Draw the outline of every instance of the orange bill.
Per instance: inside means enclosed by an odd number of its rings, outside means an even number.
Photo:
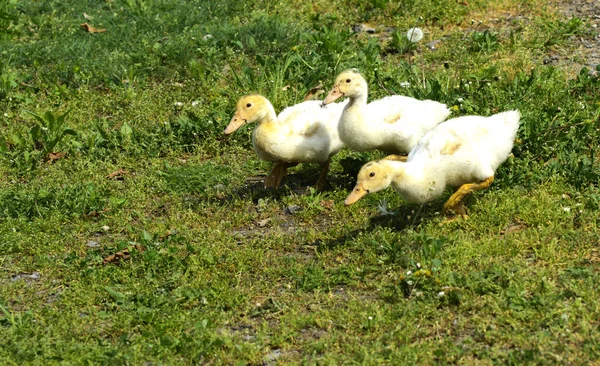
[[[229,124],[224,131],[224,134],[228,135],[236,131],[246,123],[246,120],[242,119],[239,114],[240,113],[235,113],[235,114],[232,118]]]
[[[333,102],[339,98],[343,96],[343,94],[340,90],[339,85],[336,85],[329,93],[325,99],[324,98],[323,104],[328,104]]]
[[[369,192],[363,188],[360,184],[357,184],[350,194],[346,199],[344,202],[345,205],[350,205],[358,201],[359,200]]]

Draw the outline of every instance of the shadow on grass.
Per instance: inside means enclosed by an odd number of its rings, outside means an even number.
[[[244,183],[240,184],[234,180],[230,180],[227,185],[221,183],[209,185],[206,189],[200,190],[196,187],[177,187],[174,191],[183,195],[186,200],[186,204],[194,206],[206,203],[215,204],[225,206],[239,200],[250,200],[256,205],[260,199],[267,199],[279,200],[292,194],[293,193],[303,195],[311,194],[311,187],[313,189],[319,176],[319,171],[313,166],[307,164],[300,169],[289,174],[284,178],[280,189],[264,188],[264,182],[267,175],[258,175],[247,177]],[[329,174],[328,178],[328,182],[325,192],[328,192],[351,189],[355,179],[346,174],[340,175]]]
[[[401,232],[410,229],[417,230],[421,223],[427,222],[439,217],[437,206],[438,202],[434,202],[422,206],[405,204],[398,210],[392,214],[377,215],[370,218],[368,226],[352,230],[339,237],[328,240],[317,240],[309,245],[317,248],[318,251],[330,250],[339,247],[349,246],[355,238],[364,233],[368,233],[383,228],[388,228],[397,232]]]

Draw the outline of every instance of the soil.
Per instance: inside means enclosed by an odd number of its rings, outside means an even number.
[[[567,66],[577,73],[583,67],[587,67],[592,72],[597,73],[596,66],[600,64],[600,0],[567,0],[561,2],[560,9],[567,19],[577,17],[590,25],[589,32],[585,37],[579,36],[572,36],[572,41],[578,46],[571,56],[553,56],[556,61]]]

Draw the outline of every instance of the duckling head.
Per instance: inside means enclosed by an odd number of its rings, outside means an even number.
[[[341,97],[354,98],[364,95],[368,89],[367,83],[363,77],[358,71],[357,69],[348,69],[339,74],[336,79],[333,88],[324,100],[323,103],[328,104],[336,100]]]
[[[378,192],[390,186],[393,178],[392,172],[386,167],[386,163],[382,161],[375,162],[370,162],[364,165],[359,172],[356,185],[345,201],[345,205],[350,205],[356,202],[366,195],[366,194]]]
[[[239,99],[236,106],[236,111],[229,124],[223,132],[227,135],[233,133],[246,124],[262,120],[268,115],[269,111],[273,109],[269,101],[261,95],[248,95]]]

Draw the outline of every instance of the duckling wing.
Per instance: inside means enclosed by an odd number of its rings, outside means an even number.
[[[453,159],[468,162],[488,165],[494,170],[506,159],[512,148],[515,135],[519,125],[520,114],[516,111],[510,111],[488,117],[474,116],[465,116],[452,119],[441,124],[426,134],[419,142],[417,146],[410,154],[415,158],[419,156],[425,156],[430,159],[443,159],[446,163]]]
[[[321,109],[321,101],[306,101],[286,108],[279,114],[278,119],[281,126],[289,128],[287,133],[306,137],[310,137],[317,133],[323,126],[326,116]]]
[[[390,96],[374,101],[368,104],[368,118],[373,122],[377,121],[382,129],[387,130],[390,139],[400,142],[404,140],[405,149],[411,150],[423,135],[443,121],[449,116],[450,111],[445,104],[429,100],[419,100],[414,98],[403,96]]]

